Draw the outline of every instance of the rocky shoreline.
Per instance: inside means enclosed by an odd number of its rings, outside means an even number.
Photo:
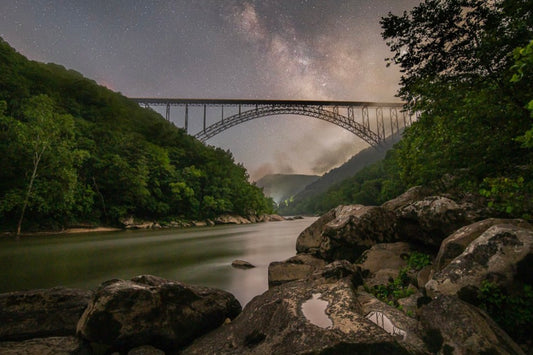
[[[0,294],[0,354],[44,353],[103,354],[117,352],[123,354],[333,354],[347,353],[432,354],[532,354],[531,337],[532,325],[526,316],[533,310],[521,290],[530,290],[533,283],[533,227],[524,220],[491,218],[490,211],[466,198],[439,195],[418,186],[381,206],[340,206],[326,213],[300,234],[296,244],[297,255],[284,261],[271,263],[268,270],[269,290],[250,301],[243,309],[231,294],[224,291],[188,285],[147,275],[128,280],[109,280],[93,292],[60,288]],[[513,308],[513,312],[524,312],[524,318],[507,334],[497,313],[489,314],[495,297],[484,298],[488,294],[506,300],[519,300],[525,309]],[[504,321],[511,317],[511,310],[502,308]]]
[[[136,218],[131,216],[120,221],[121,227],[91,226],[78,226],[57,231],[44,231],[23,233],[21,236],[25,237],[64,234],[72,234],[102,232],[110,232],[127,230],[150,229],[182,228],[201,227],[220,225],[233,224],[237,225],[246,224],[281,221],[288,220],[299,219],[303,218],[299,216],[293,217],[284,217],[277,214],[271,214],[251,215],[247,217],[225,214],[214,219],[198,220],[192,220],[192,221],[177,219],[168,222],[152,221]],[[0,235],[6,237],[12,237],[16,234],[9,232],[5,232]]]

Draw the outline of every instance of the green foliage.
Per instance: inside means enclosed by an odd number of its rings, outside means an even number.
[[[407,108],[419,113],[419,120],[407,129],[397,149],[398,175],[405,186],[431,184],[448,174],[456,177],[456,185],[476,191],[480,190],[490,199],[492,206],[511,216],[531,216],[531,206],[522,204],[531,197],[532,165],[531,137],[532,117],[528,108],[533,96],[531,58],[533,18],[528,0],[505,0],[494,2],[474,0],[427,0],[400,16],[390,14],[381,21],[383,35],[393,54],[387,63],[398,65],[402,72],[400,95],[407,103]],[[521,186],[513,187],[522,178]]]
[[[408,297],[414,293],[412,289],[408,287],[410,283],[407,273],[409,269],[407,268],[403,268],[399,270],[399,275],[394,279],[389,281],[389,283],[385,285],[376,285],[370,288],[367,288],[367,291],[371,293],[379,299],[384,302],[390,305],[395,307],[399,307],[398,300],[402,298]]]
[[[503,177],[491,178],[485,178],[480,186],[480,194],[488,198],[488,206],[504,216],[519,216],[525,219],[531,219],[533,208],[533,181],[527,181],[521,176],[514,178]]]
[[[510,335],[516,340],[521,341],[528,341],[533,330],[533,285],[524,284],[522,289],[512,294],[491,282],[484,280],[478,293],[479,306],[483,309]]]
[[[133,215],[140,218],[163,219],[169,218],[202,219],[225,213],[247,214],[272,213],[272,201],[264,197],[261,189],[249,183],[246,170],[235,162],[230,152],[206,146],[165,120],[154,111],[141,108],[134,102],[97,84],[78,73],[54,64],[45,64],[29,61],[0,39],[0,167],[0,230],[12,230],[21,213],[27,196],[26,229],[57,228],[78,223],[117,223],[122,218]]]
[[[407,264],[408,268],[418,271],[425,267],[426,266],[431,264],[431,256],[427,254],[415,251],[408,255]]]
[[[430,255],[414,251],[407,256],[407,266],[400,269],[397,277],[391,280],[385,285],[376,285],[371,288],[367,287],[367,291],[371,293],[381,300],[392,306],[399,307],[398,300],[402,298],[408,297],[414,293],[413,289],[409,287],[411,281],[409,277],[409,273],[421,270],[424,267],[431,264],[431,259]]]

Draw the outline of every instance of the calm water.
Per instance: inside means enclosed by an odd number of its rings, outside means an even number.
[[[295,241],[300,232],[313,222],[315,218],[306,218],[302,220],[275,222],[247,225],[149,231],[135,231],[32,237],[18,241],[7,239],[0,240],[0,292],[59,286],[95,289],[101,282],[114,278],[127,279],[140,274],[150,274],[187,283],[220,288],[233,293],[242,305],[267,289],[267,270],[269,262],[283,260],[295,254]],[[247,260],[258,267],[245,270],[232,268],[231,262],[236,259]]]

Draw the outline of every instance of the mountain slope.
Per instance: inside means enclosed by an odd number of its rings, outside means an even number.
[[[359,171],[365,167],[374,163],[384,158],[388,150],[391,149],[394,144],[398,142],[400,138],[399,136],[395,136],[384,142],[382,146],[378,149],[371,147],[365,149],[356,154],[345,163],[339,167],[331,170],[315,181],[309,184],[300,192],[293,197],[292,202],[297,202],[301,200],[315,196],[325,192],[332,186],[348,178],[353,176]]]
[[[260,179],[256,183],[257,186],[263,188],[265,195],[271,197],[276,203],[288,199],[302,191],[305,187],[320,178],[318,175],[301,175],[279,174],[270,174],[272,175],[267,175]]]

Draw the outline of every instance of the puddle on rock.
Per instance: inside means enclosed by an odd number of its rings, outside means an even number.
[[[301,308],[303,313],[307,320],[313,324],[322,328],[328,328],[333,325],[331,320],[325,312],[329,302],[319,299],[322,294],[318,293],[317,294],[313,294],[312,298],[302,303]]]

